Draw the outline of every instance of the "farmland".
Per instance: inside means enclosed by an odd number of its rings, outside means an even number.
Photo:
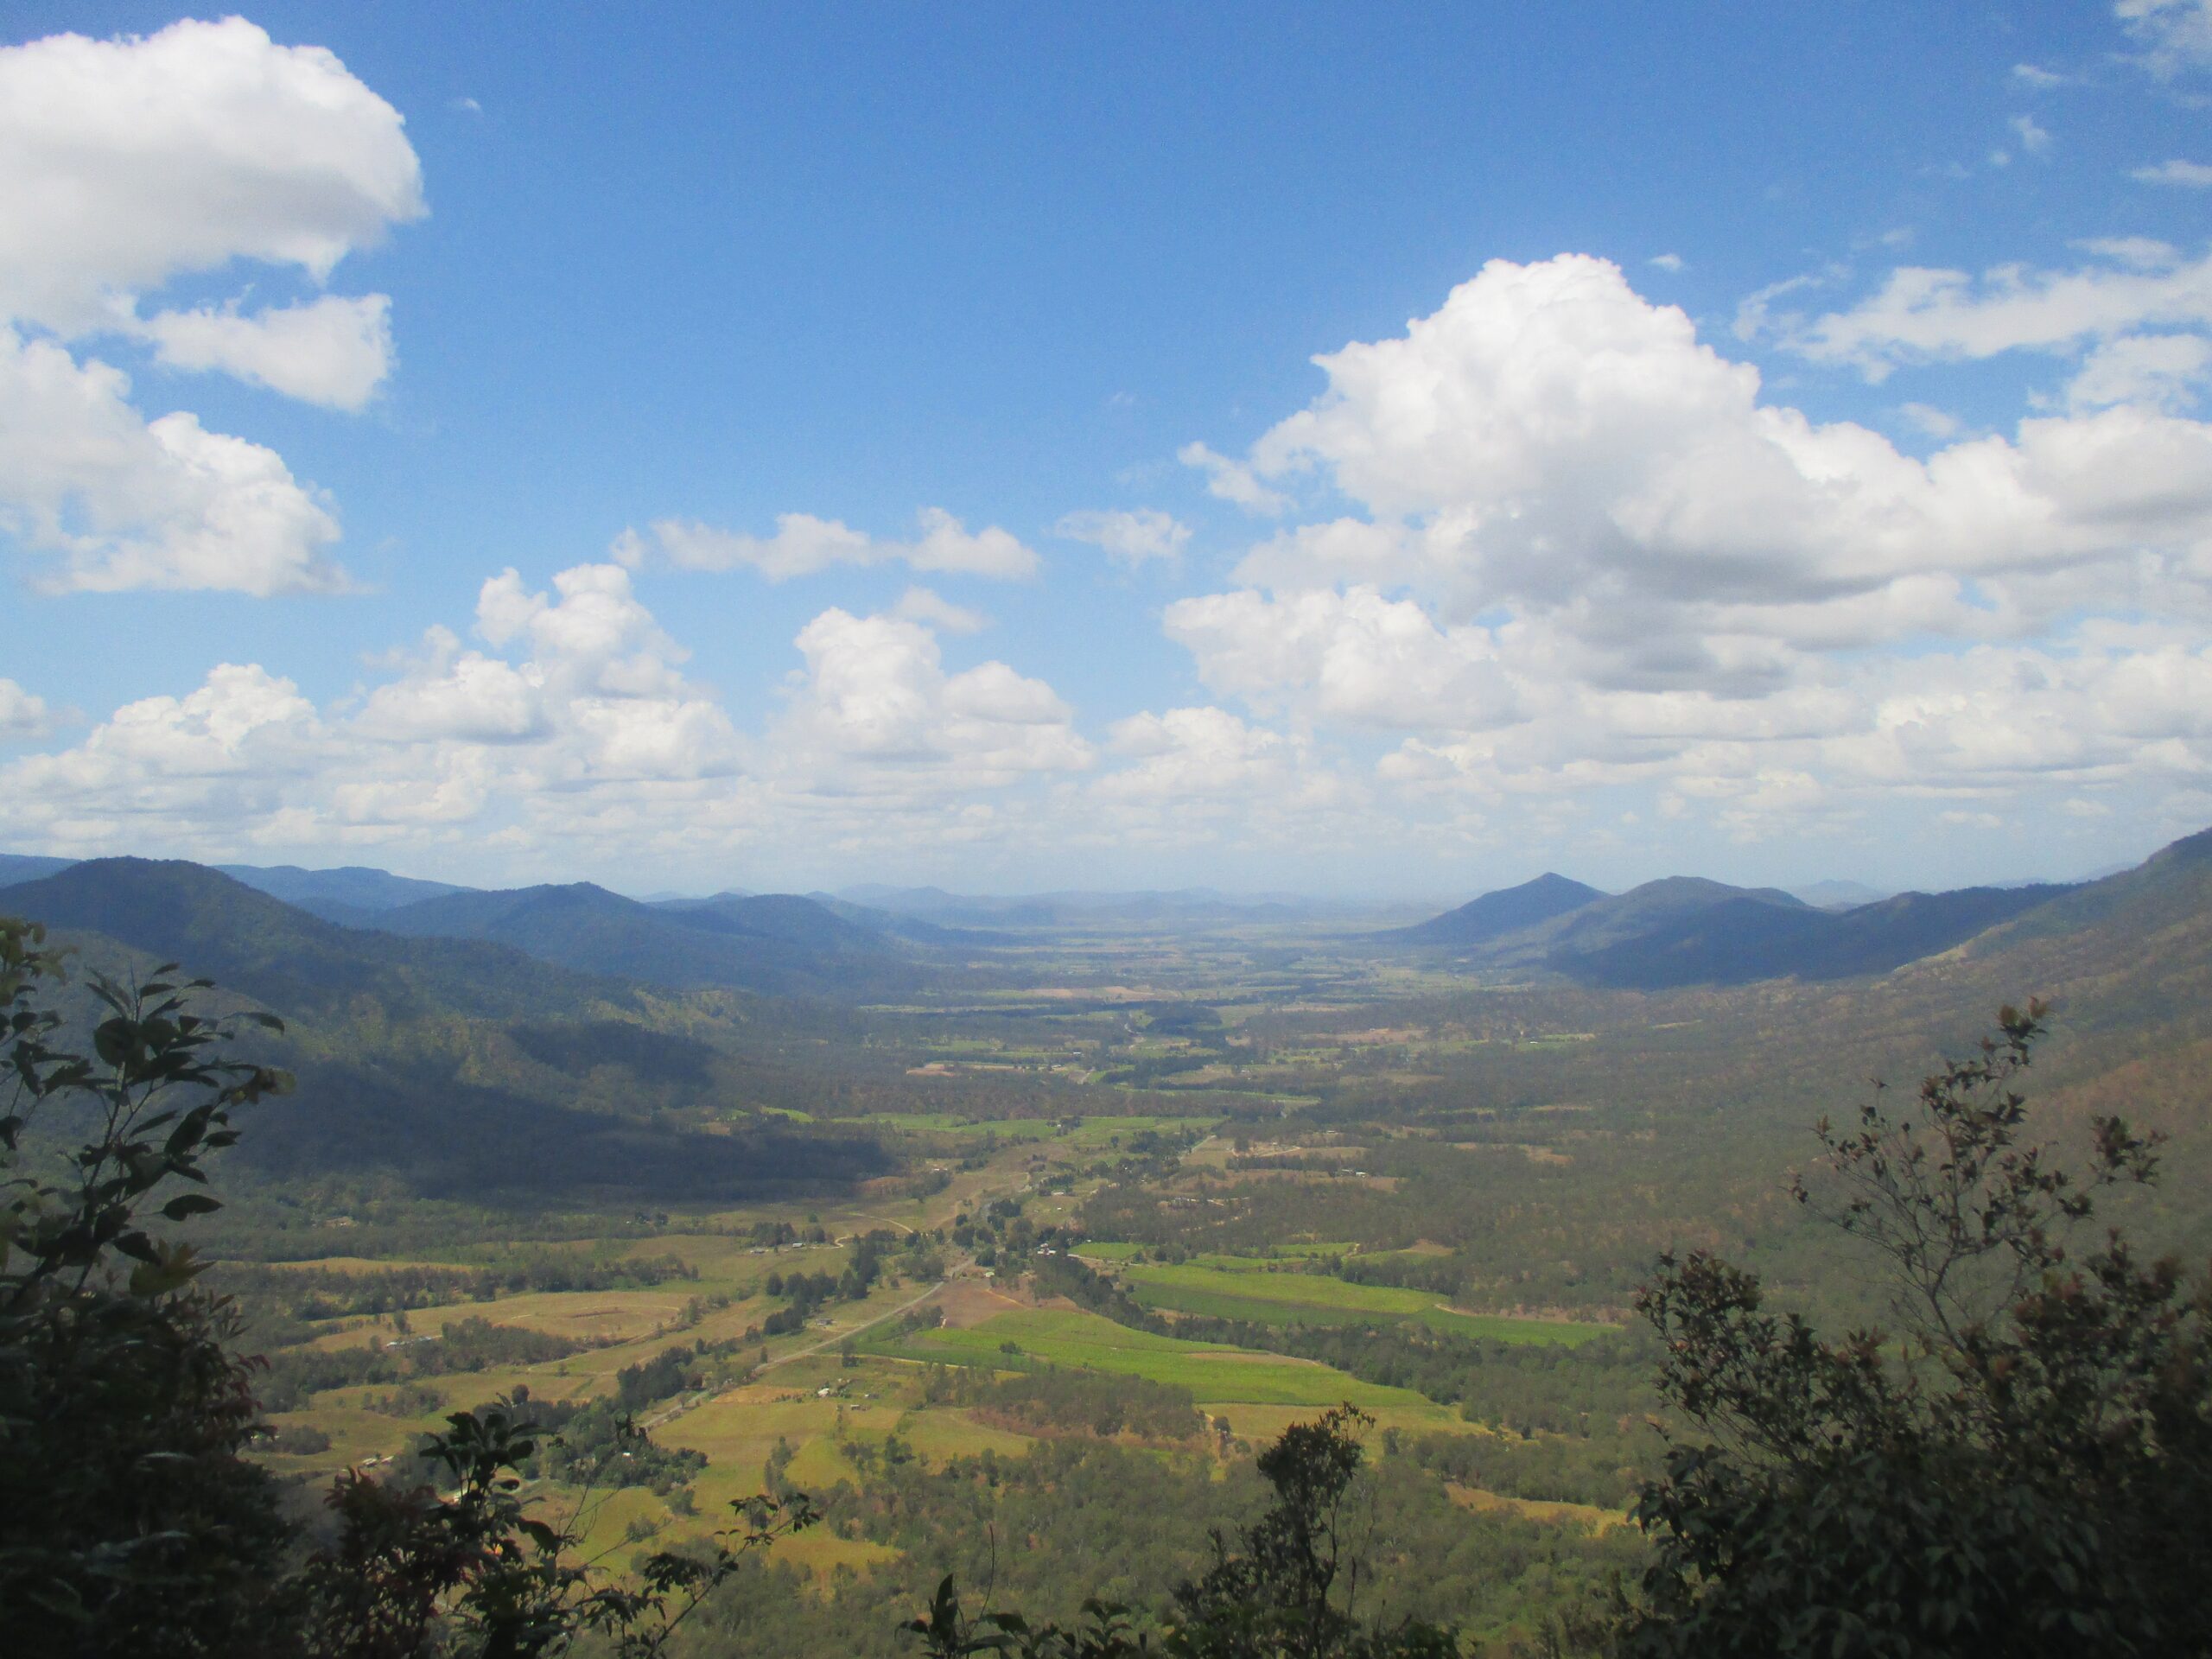
[[[1262,1323],[1362,1325],[1378,1320],[1414,1319],[1439,1331],[1497,1342],[1578,1344],[1611,1327],[1595,1323],[1522,1319],[1500,1314],[1474,1314],[1451,1308],[1427,1293],[1387,1286],[1348,1282],[1322,1272],[1279,1270],[1281,1264],[1246,1258],[1212,1256],[1198,1262],[1123,1266],[1118,1274],[1140,1304],[1148,1307]]]

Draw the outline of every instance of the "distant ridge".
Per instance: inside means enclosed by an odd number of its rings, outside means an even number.
[[[327,908],[348,912],[375,912],[467,890],[452,884],[402,877],[378,868],[354,866],[316,870],[296,866],[257,867],[246,865],[222,865],[211,867],[249,887],[321,915]]]
[[[1874,887],[1855,880],[1830,879],[1805,884],[1788,889],[1793,895],[1806,903],[1823,909],[1844,910],[1877,902],[1894,896],[1894,890]]]
[[[465,890],[452,884],[402,877],[370,866],[316,869],[291,865],[272,867],[227,864],[194,868],[212,868],[241,884],[328,919],[347,922],[353,916]],[[0,854],[0,888],[41,879],[88,861],[60,857]]]
[[[2053,884],[1908,893],[1847,908],[1819,908],[1782,889],[1738,887],[1702,878],[1666,877],[1611,897],[1553,874],[1492,893],[1414,927],[1376,937],[1392,943],[1442,948],[1471,968],[1510,974],[1548,973],[1580,983],[1623,989],[1664,989],[1699,984],[1732,985],[1770,979],[1827,980],[1883,973],[1948,950],[2076,889]],[[2185,857],[2183,843],[2158,856]]]
[[[54,927],[95,932],[164,960],[173,960],[286,1014],[325,1012],[371,998],[398,1019],[437,1008],[490,1016],[575,1010],[626,991],[605,981],[554,968],[499,944],[474,941],[400,939],[388,934],[355,932],[299,909],[212,868],[183,861],[107,858],[73,862],[51,876],[6,888],[3,909]]]
[[[1570,912],[1608,896],[1600,890],[1553,873],[1547,873],[1518,886],[1487,893],[1451,912],[1414,926],[1399,930],[1388,936],[1411,943],[1465,945],[1485,942]]]
[[[644,904],[587,882],[505,890],[456,892],[363,917],[359,925],[406,935],[494,940],[558,965],[677,988],[725,987],[766,994],[823,997],[910,988],[931,973],[910,946],[858,925],[811,899],[794,895],[726,896],[686,903]]]
[[[569,970],[497,942],[353,929],[324,920],[206,866],[122,857],[73,863],[52,876],[6,887],[0,909],[48,924],[94,966],[113,966],[113,948],[174,962],[284,1016],[286,1033],[257,1033],[255,1048],[298,1073],[298,1096],[262,1102],[239,1157],[270,1173],[309,1178],[345,1171],[377,1171],[421,1193],[497,1202],[561,1194],[730,1202],[792,1182],[842,1184],[886,1173],[889,1160],[868,1138],[815,1136],[777,1119],[731,1118],[728,1108],[769,1075],[759,1063],[622,1017],[644,1012],[634,985]],[[659,1121],[656,1103],[710,1100],[728,1127],[711,1135]],[[627,1081],[607,1106],[604,1079],[613,1068]]]
[[[0,888],[48,877],[67,868],[79,861],[66,858],[24,855],[0,854]]]
[[[1727,985],[1789,977],[1820,981],[1884,973],[1946,950],[2075,889],[2050,885],[2029,887],[1962,889],[1936,894],[1911,893],[1840,912],[1810,907],[1790,909],[1734,898],[1590,952],[1573,963],[1567,971],[1586,982],[1619,988],[1662,989],[1695,984]]]

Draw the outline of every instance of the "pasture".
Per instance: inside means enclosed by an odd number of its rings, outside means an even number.
[[[1039,1308],[1007,1312],[963,1329],[939,1328],[915,1333],[877,1351],[945,1363],[1016,1370],[1033,1363],[1135,1376],[1187,1389],[1201,1405],[1267,1404],[1318,1408],[1349,1402],[1364,1408],[1397,1408],[1456,1422],[1451,1414],[1413,1391],[1370,1383],[1314,1362],[1226,1346],[1188,1342],[1127,1327],[1078,1310]]]
[[[1468,1312],[1448,1307],[1433,1293],[1387,1286],[1365,1285],[1247,1258],[1202,1257],[1180,1264],[1123,1263],[1118,1273],[1133,1298],[1147,1307],[1268,1325],[1338,1325],[1412,1319],[1445,1333],[1510,1344],[1547,1343],[1573,1346],[1613,1328],[1610,1325]]]

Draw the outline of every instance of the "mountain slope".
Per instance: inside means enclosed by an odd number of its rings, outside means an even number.
[[[463,890],[451,884],[401,877],[378,868],[358,866],[313,870],[296,866],[259,867],[243,865],[226,865],[212,867],[251,887],[320,915],[325,906],[340,907],[348,912],[377,912]]]
[[[330,1014],[365,998],[376,1002],[388,1019],[412,1019],[439,1010],[492,1017],[569,1013],[627,995],[626,988],[563,970],[496,944],[454,940],[411,940],[349,930],[321,919],[213,869],[187,861],[118,858],[82,861],[48,878],[7,887],[0,908],[59,928],[92,931],[188,969],[287,1014]]]
[[[616,1016],[639,1009],[633,986],[550,965],[501,943],[350,929],[324,921],[212,869],[187,862],[110,858],[0,891],[0,910],[45,922],[90,963],[126,976],[168,960],[218,982],[217,1008],[239,995],[283,1014],[287,1033],[252,1038],[251,1052],[299,1075],[297,1093],[257,1104],[236,1157],[275,1178],[372,1172],[424,1194],[493,1200],[560,1194],[591,1201],[616,1195],[730,1202],[800,1185],[840,1184],[883,1173],[891,1162],[870,1136],[805,1132],[752,1107],[792,1098],[798,1082],[776,1057],[772,1027],[790,1011],[749,1004],[745,1042],[714,1045]]]
[[[1880,974],[1951,949],[1997,925],[2051,900],[2069,889],[2049,886],[2012,889],[1973,888],[1934,894],[1908,893],[1842,912],[1809,908],[1793,909],[1740,897],[1669,919],[1645,931],[1578,955],[1561,965],[1582,982],[1617,988],[1657,989],[1698,984],[1727,985],[1789,977],[1823,980]]]
[[[1700,878],[1667,877],[1611,897],[1554,875],[1493,893],[1420,925],[1380,938],[1410,944],[1441,946],[1472,966],[1500,971],[1549,973],[1595,987],[1649,990],[1700,985],[1729,985],[1790,977],[1820,981],[1881,973],[1958,946],[1990,928],[2039,908],[2070,890],[2063,887],[1980,887],[1934,894],[1910,893],[1843,911],[1820,909],[1781,889],[1745,889]]]
[[[1414,926],[1394,931],[1384,937],[1412,944],[1465,946],[1478,944],[1530,927],[1607,897],[1602,891],[1551,872],[1516,887],[1489,892],[1449,912]]]
[[[63,858],[35,855],[0,854],[0,888],[45,878],[67,868],[78,861]]]
[[[806,899],[788,894],[717,899],[690,905],[645,905],[588,883],[500,891],[455,893],[376,914],[372,925],[404,935],[493,940],[577,971],[607,974],[676,988],[723,987],[782,995],[841,996],[911,988],[928,977],[928,969],[891,943]]]

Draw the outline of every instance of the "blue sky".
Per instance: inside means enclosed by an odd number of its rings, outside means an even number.
[[[270,8],[211,26],[148,8],[11,6],[0,81],[0,542],[12,588],[0,617],[0,841],[20,849],[364,863],[479,881],[589,876],[632,888],[927,880],[968,887],[1213,884],[1451,895],[1555,868],[1615,885],[1666,872],[1938,885],[2109,865],[2212,821],[2212,429],[2205,426],[2212,23],[2199,0],[2087,8]]]

